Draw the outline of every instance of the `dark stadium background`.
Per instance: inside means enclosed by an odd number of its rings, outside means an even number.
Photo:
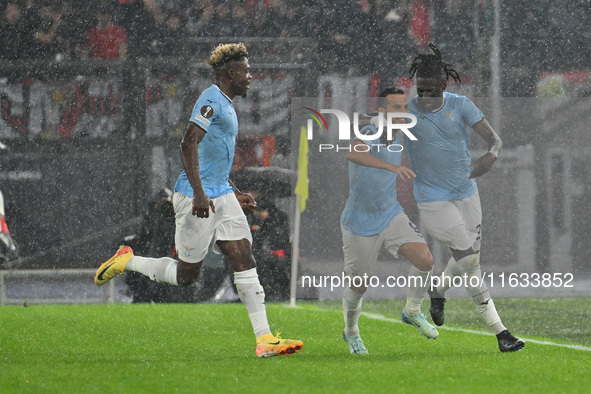
[[[481,183],[482,197],[488,240],[487,259],[501,268],[526,256],[528,269],[544,271],[571,270],[585,276],[590,273],[585,256],[590,240],[589,177],[586,164],[589,159],[588,114],[591,109],[591,56],[587,46],[591,35],[591,9],[586,1],[477,1],[457,0],[345,1],[319,2],[303,0],[288,1],[113,1],[91,2],[30,0],[19,2],[2,1],[2,11],[14,2],[22,9],[24,28],[10,30],[3,12],[0,59],[0,140],[9,148],[0,152],[0,187],[5,197],[8,227],[21,248],[20,268],[93,268],[113,251],[122,236],[135,232],[148,199],[162,187],[172,188],[180,169],[178,146],[196,96],[213,81],[204,61],[213,47],[220,42],[245,41],[254,78],[248,98],[235,100],[241,127],[236,166],[274,166],[295,169],[292,135],[300,126],[294,123],[293,97],[313,97],[315,106],[329,104],[332,96],[375,96],[381,87],[394,84],[413,92],[407,77],[410,60],[433,41],[462,76],[463,84],[450,86],[450,91],[469,94],[497,123],[507,156]],[[302,216],[302,264],[341,260],[338,218],[346,197],[346,173],[342,157],[312,165],[317,158],[312,152],[308,209]],[[113,21],[128,30],[127,55],[114,59],[90,59],[83,41],[98,12],[111,13]],[[52,17],[46,17],[48,7],[62,18],[53,43],[45,46],[32,42],[34,31],[51,31]],[[519,227],[513,201],[530,199],[527,228]],[[514,165],[525,155],[532,155],[519,173]],[[516,180],[526,178],[533,186],[524,191]],[[527,250],[519,251],[519,236],[528,238]],[[499,109],[493,109],[495,91],[501,97]],[[214,7],[210,21],[200,17]],[[288,201],[283,206],[290,212],[294,204]],[[495,9],[500,23],[495,27]]]

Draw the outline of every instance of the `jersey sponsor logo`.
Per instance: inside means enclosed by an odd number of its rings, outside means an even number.
[[[209,118],[213,115],[213,111],[214,112],[212,107],[208,105],[201,107],[201,115],[205,118]]]
[[[207,127],[209,126],[211,122],[207,119],[201,115],[196,115],[195,118],[195,120],[201,123],[205,126]]]

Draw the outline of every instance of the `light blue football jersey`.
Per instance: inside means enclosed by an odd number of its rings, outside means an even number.
[[[198,144],[199,162],[199,171],[204,191],[208,197],[213,198],[235,191],[229,184],[229,175],[234,159],[238,122],[236,113],[231,101],[215,84],[201,93],[195,104],[189,121],[194,123],[207,132],[202,141]],[[193,190],[184,170],[176,181],[175,190],[193,198]]]
[[[386,170],[356,164],[349,161],[349,196],[341,216],[341,222],[346,229],[355,235],[366,236],[374,235],[383,231],[395,216],[403,211],[397,199],[396,184],[397,174]],[[397,165],[401,165],[401,152],[394,152],[400,149],[394,145],[390,145],[392,152],[388,151],[387,145],[378,145],[381,141],[377,140],[362,141],[372,148],[370,153],[378,159]],[[374,135],[378,130],[373,126],[365,126],[362,131],[370,130]],[[402,143],[398,132],[395,139],[389,144],[398,144]]]
[[[484,115],[469,98],[450,93],[444,91],[444,106],[436,112],[426,112],[420,107],[417,96],[409,101],[409,112],[417,117],[417,124],[410,130],[418,141],[411,141],[405,136],[405,147],[408,151],[412,169],[416,176],[414,183],[414,197],[417,202],[447,201],[467,198],[477,191],[475,179],[469,179],[469,175],[472,170],[471,164],[472,160],[469,149],[470,139],[468,128],[483,119]]]

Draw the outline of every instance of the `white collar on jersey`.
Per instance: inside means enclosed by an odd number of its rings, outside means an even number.
[[[431,111],[431,113],[435,113],[442,109],[445,104],[445,96],[443,96],[442,105],[438,108],[434,110]]]
[[[231,99],[222,91],[221,90],[216,84],[213,84],[213,86],[215,86],[219,90],[221,94],[225,96],[230,102],[231,103],[232,103],[232,99]]]

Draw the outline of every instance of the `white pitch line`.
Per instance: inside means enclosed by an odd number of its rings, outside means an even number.
[[[579,350],[584,351],[591,351],[591,348],[580,345],[569,344],[565,344],[557,343],[549,341],[542,341],[533,339],[529,339],[524,337],[518,337],[527,342],[532,343],[543,345],[563,347],[571,349]],[[483,331],[473,330],[446,326],[437,327],[438,330],[443,330],[469,333],[473,334],[491,336],[495,336],[492,333]],[[389,318],[385,316],[378,314],[363,312],[362,311],[361,315],[373,319],[377,320],[403,324],[402,321],[393,318]]]
[[[571,349],[591,352],[591,348],[586,346],[570,344],[564,344],[547,341],[542,341],[523,337],[519,337],[527,343],[533,343],[542,345],[562,347]],[[495,336],[492,333],[483,331],[474,330],[445,326],[437,327],[438,330],[443,330],[468,333],[478,335]],[[365,312],[361,312],[362,315],[368,318],[387,322],[404,324],[403,322],[397,319],[387,317],[383,315]],[[321,309],[305,308],[297,305],[296,308],[318,311],[338,311],[334,309]],[[287,307],[291,307],[288,304]]]

